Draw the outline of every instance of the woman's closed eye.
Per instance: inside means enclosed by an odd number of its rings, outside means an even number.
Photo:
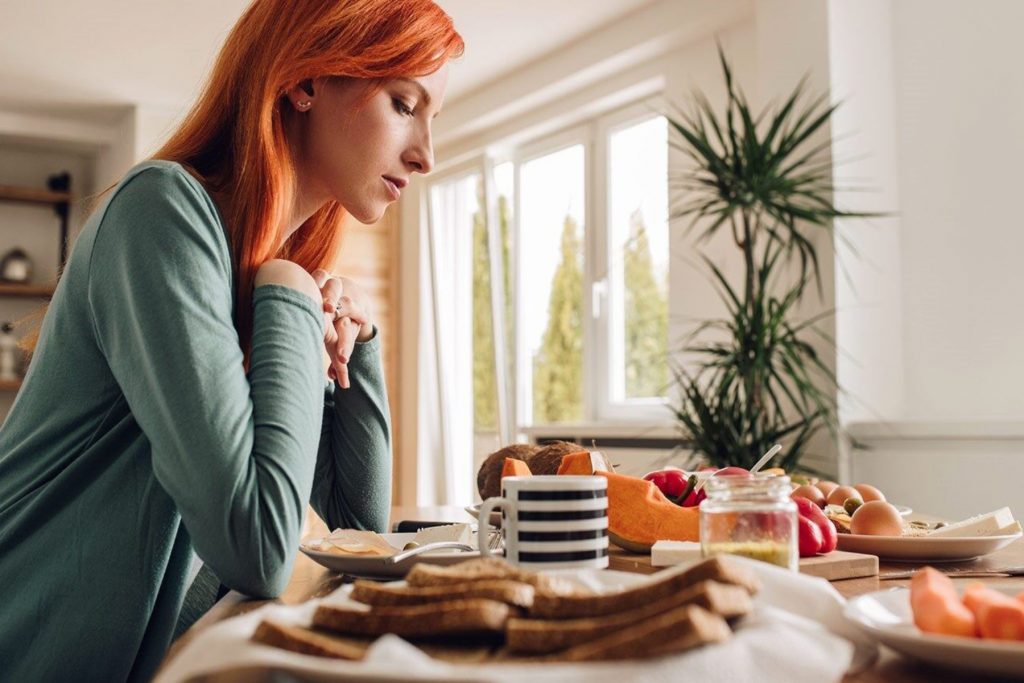
[[[393,105],[396,111],[401,114],[407,116],[412,116],[414,113],[412,108],[403,100],[400,98],[396,97],[392,99]]]

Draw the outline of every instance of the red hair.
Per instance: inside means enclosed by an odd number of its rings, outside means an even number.
[[[236,286],[235,323],[248,367],[252,330],[252,291],[257,269],[272,258],[288,258],[309,271],[332,266],[339,246],[344,208],[332,201],[320,208],[280,247],[283,227],[291,214],[297,180],[282,120],[292,112],[284,93],[304,81],[321,76],[351,77],[371,80],[371,91],[387,78],[424,76],[438,70],[449,58],[461,56],[464,45],[449,16],[431,0],[254,0],[229,34],[200,97],[179,128],[152,157],[179,162],[213,191],[225,191],[224,215],[235,267]]]

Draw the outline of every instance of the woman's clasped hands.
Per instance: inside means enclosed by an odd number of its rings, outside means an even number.
[[[342,388],[350,388],[348,365],[356,342],[368,341],[373,336],[374,328],[370,320],[369,301],[363,289],[349,278],[334,276],[322,269],[316,269],[312,275],[321,292],[326,325],[324,341],[329,360],[328,377],[336,382]]]

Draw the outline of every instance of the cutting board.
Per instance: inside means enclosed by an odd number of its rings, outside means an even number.
[[[801,573],[824,578],[831,581],[845,579],[874,576],[878,574],[879,569],[878,556],[845,551],[836,550],[826,555],[800,559],[799,568]]]
[[[835,550],[828,554],[798,560],[801,573],[824,578],[831,581],[836,580],[874,576],[878,574],[879,566],[878,556],[854,552]],[[700,560],[699,544],[686,542],[661,541],[658,548],[652,549],[651,566],[656,568],[683,563],[692,563]]]

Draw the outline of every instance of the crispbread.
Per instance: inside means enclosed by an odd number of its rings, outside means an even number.
[[[399,587],[383,585],[371,581],[357,580],[349,597],[362,603],[377,606],[418,605],[460,599],[482,598],[505,603],[516,607],[527,608],[533,603],[534,587],[529,584],[516,581],[499,579],[469,582],[461,585],[435,586],[411,586]]]
[[[326,605],[319,606],[313,616],[313,626],[351,635],[381,635],[389,633],[404,637],[430,637],[457,634],[502,634],[510,612],[509,606],[501,602],[483,599],[465,599],[419,605],[403,606],[375,607],[369,611]]]
[[[533,604],[528,612],[530,617],[562,619],[599,616],[626,611],[639,604],[645,604],[664,599],[704,580],[712,580],[722,583],[741,586],[754,595],[761,585],[753,572],[724,556],[716,556],[692,567],[684,568],[677,567],[664,570],[651,576],[649,580],[636,587],[616,592],[582,594],[550,593],[540,588],[536,591]]]
[[[448,566],[441,566],[419,563],[412,567],[405,578],[407,585],[415,587],[465,585],[472,582],[500,580],[509,580],[529,584],[548,594],[560,595],[575,592],[570,584],[563,580],[516,568],[500,558],[479,558]]]
[[[551,619],[511,618],[507,624],[506,639],[509,653],[547,653],[554,652],[620,631],[644,622],[659,614],[687,604],[696,604],[726,619],[734,618],[749,613],[753,603],[747,590],[739,586],[722,584],[714,581],[704,581],[659,600],[621,612],[598,617],[567,619]]]
[[[627,628],[581,644],[549,656],[550,660],[565,661],[591,661],[640,658],[681,652],[708,643],[724,641],[731,636],[731,630],[725,620],[697,605],[683,605]]]
[[[294,652],[304,654],[350,660],[361,660],[373,639],[347,637],[321,633],[308,628],[286,625],[268,621],[264,621],[259,624],[251,639],[258,642]]]

